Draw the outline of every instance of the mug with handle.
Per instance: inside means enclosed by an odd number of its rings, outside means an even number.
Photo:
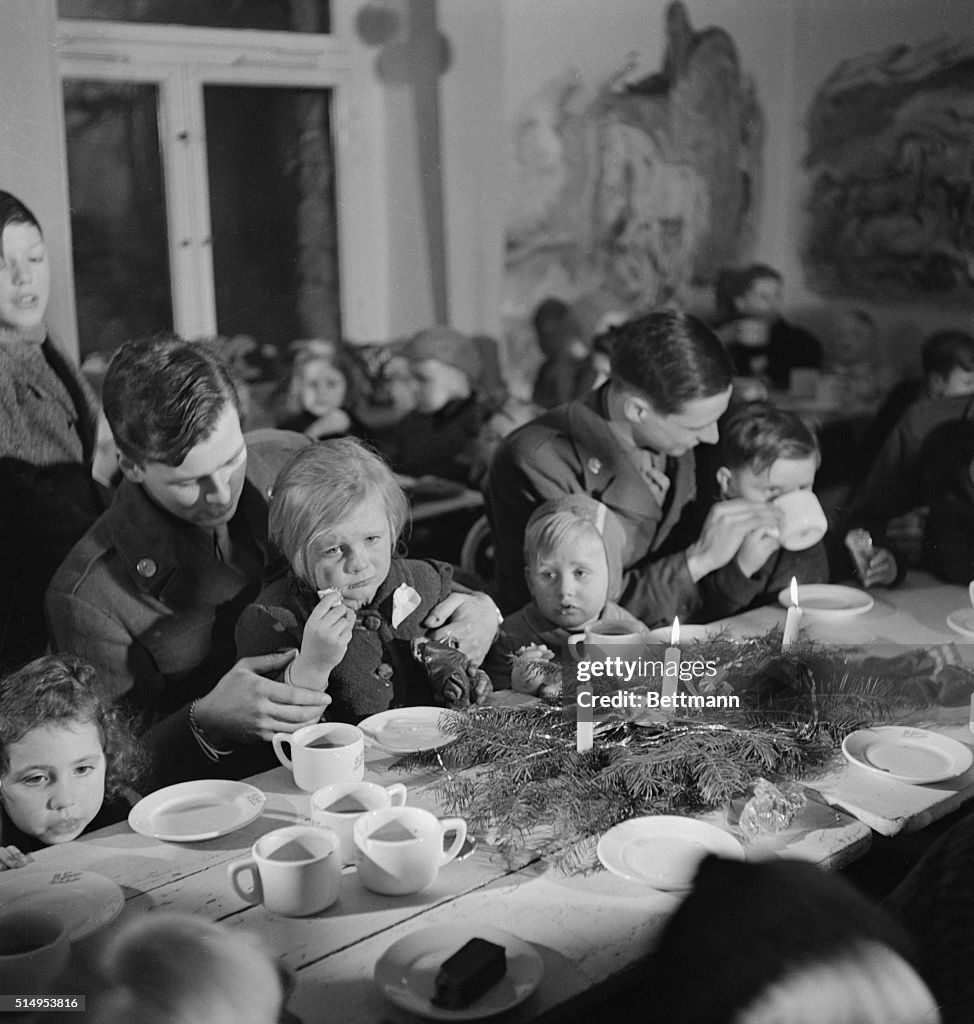
[[[571,635],[566,643],[573,660],[578,661],[583,658],[628,657],[635,657],[644,649],[647,639],[645,635],[632,631],[627,624],[616,621],[600,619],[586,626],[584,632]]]
[[[385,786],[372,782],[358,781],[349,781],[325,786],[315,791],[311,799],[311,817],[314,824],[333,831],[339,838],[343,864],[355,864],[356,850],[353,832],[355,822],[368,811],[405,806],[407,787],[400,782]]]
[[[339,837],[330,831],[313,825],[288,826],[269,832],[254,843],[250,857],[230,864],[226,870],[232,887],[240,897],[252,904],[262,904],[270,911],[292,917],[306,916],[326,909],[337,900],[340,892],[342,868]],[[242,883],[243,877],[249,877],[249,888]]]
[[[466,838],[467,829],[466,822],[459,818],[439,819],[428,811],[413,807],[390,807],[365,813],[357,820],[353,828],[358,876],[364,886],[374,892],[387,895],[404,895],[422,891],[433,884],[441,866],[456,858]],[[455,833],[452,842],[444,850],[444,839],[451,832]]]
[[[296,786],[311,793],[326,785],[346,781],[359,781],[365,776],[364,735],[356,726],[338,722],[325,722],[302,727],[292,734],[279,732],[272,736],[272,746],[281,764],[292,772]],[[285,745],[290,746],[290,757],[284,750]]]

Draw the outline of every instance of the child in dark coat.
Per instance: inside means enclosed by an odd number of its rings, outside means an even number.
[[[408,501],[387,464],[355,438],[326,440],[297,452],[281,471],[275,483],[269,509],[269,535],[291,566],[288,576],[265,585],[255,602],[245,609],[236,628],[237,651],[240,656],[264,654],[289,646],[301,649],[284,676],[296,686],[329,691],[329,719],[353,723],[392,707],[449,703],[467,696],[451,692],[450,685],[436,693],[424,667],[411,655],[411,640],[424,634],[422,621],[451,591],[452,569],[442,561],[403,559],[393,553],[408,518]],[[472,702],[484,698],[490,689],[481,673],[481,684],[469,697]]]

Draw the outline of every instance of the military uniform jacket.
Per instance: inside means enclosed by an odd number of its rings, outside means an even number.
[[[126,703],[152,756],[151,779],[153,787],[189,778],[250,774],[259,768],[247,755],[262,749],[263,745],[218,763],[207,760],[189,730],[188,704],[209,692],[235,662],[234,629],[240,613],[259,591],[262,561],[269,555],[267,536],[267,499],[278,470],[292,453],[309,441],[301,435],[278,431],[259,431],[248,438],[247,477],[230,534],[248,537],[253,547],[255,571],[248,572],[217,560],[208,534],[160,509],[137,484],[124,480],[110,507],[76,545],[51,582],[46,597],[46,612],[53,651],[73,653],[96,668],[96,686],[102,696]]]
[[[497,583],[503,611],[523,607],[530,598],[523,575],[523,545],[525,526],[532,512],[541,502],[574,493],[584,493],[604,503],[619,519],[626,537],[622,554],[623,586],[618,603],[649,626],[671,622],[675,614],[687,619],[699,605],[699,594],[687,568],[684,548],[695,539],[682,520],[696,493],[694,452],[667,461],[670,488],[662,506],[621,445],[603,413],[603,388],[543,415],[509,435],[494,454],[485,490],[487,511],[495,543]]]

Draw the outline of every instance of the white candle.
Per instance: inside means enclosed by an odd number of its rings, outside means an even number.
[[[576,689],[576,742],[577,752],[582,753],[592,750],[594,739],[594,725],[592,703],[592,690],[591,683],[583,683],[579,682]]]
[[[671,698],[676,696],[679,685],[679,671],[681,660],[681,652],[679,646],[679,619],[675,616],[671,633],[671,642],[665,651],[664,662],[664,672],[661,693],[662,698]]]
[[[797,579],[793,576],[790,588],[791,605],[787,610],[782,641],[782,649],[789,647],[797,641],[799,636],[802,613],[799,603],[799,596]]]

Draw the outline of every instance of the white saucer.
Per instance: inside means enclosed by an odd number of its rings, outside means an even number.
[[[467,1021],[480,1019],[504,1012],[525,1001],[537,988],[543,974],[543,961],[532,945],[509,933],[492,927],[472,924],[422,927],[394,943],[377,959],[374,974],[375,983],[384,996],[396,1005],[418,1016],[440,1021]],[[507,959],[507,972],[500,981],[466,1008],[452,1010],[432,1005],[436,975],[442,963],[475,936],[505,947]]]
[[[69,937],[72,942],[83,938],[114,919],[121,911],[125,902],[123,891],[115,882],[100,874],[81,871],[43,871],[29,867],[0,873],[0,910],[23,909],[45,911],[66,924]]]
[[[850,762],[887,777],[911,784],[921,785],[952,779],[966,772],[974,763],[974,754],[968,746],[928,730],[898,726],[879,726],[855,731],[844,738],[842,745],[843,753]]]
[[[227,780],[202,780],[176,784],[154,792],[137,803],[129,813],[128,822],[133,831],[153,838],[174,842],[191,842],[209,840],[235,831],[255,820],[262,812],[266,799],[261,791],[245,783]]]
[[[809,619],[832,620],[846,618],[866,613],[874,606],[874,598],[869,593],[853,587],[829,584],[800,584],[799,589],[799,603],[804,617]],[[791,607],[790,588],[783,588],[778,595],[779,604],[786,608]]]
[[[454,741],[454,735],[441,729],[440,724],[444,717],[455,716],[458,712],[437,707],[418,706],[392,709],[370,716],[358,723],[358,727],[376,744],[386,751],[394,753],[409,753],[437,749]]]
[[[691,888],[700,861],[710,852],[734,859],[744,859],[744,852],[740,843],[728,833],[714,826],[695,819],[678,816],[649,816],[630,819],[611,828],[599,840],[597,851],[600,861],[611,872],[627,880],[644,883],[663,891],[682,891]]]
[[[957,610],[949,614],[946,620],[949,627],[957,633],[968,638],[974,638],[974,607],[965,607]]]

